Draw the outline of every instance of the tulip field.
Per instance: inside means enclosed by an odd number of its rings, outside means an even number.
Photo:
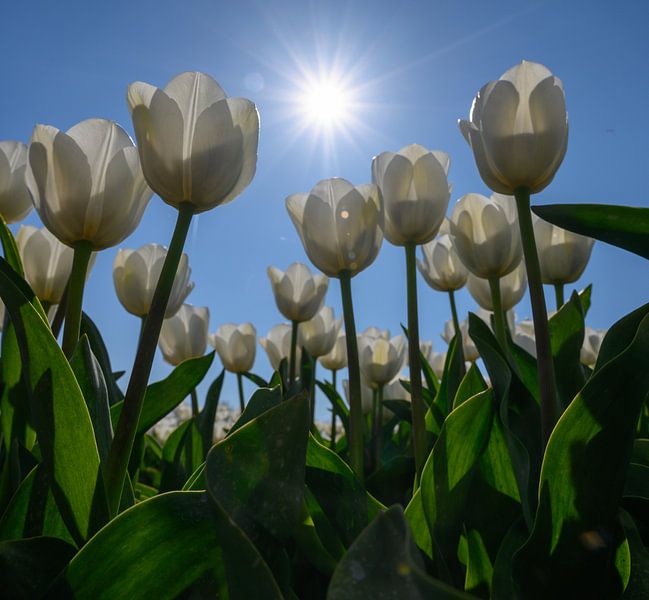
[[[474,193],[453,197],[449,154],[414,143],[371,159],[371,183],[356,184],[335,176],[285,198],[286,215],[311,264],[268,265],[268,282],[283,322],[259,337],[254,323],[225,323],[210,333],[210,309],[188,303],[194,284],[185,245],[196,216],[238,198],[255,178],[261,118],[252,100],[231,97],[205,72],[183,72],[161,88],[138,81],[128,87],[127,100],[136,140],[114,121],[88,118],[65,131],[38,123],[28,143],[0,141],[0,296],[3,308],[0,370],[0,597],[6,598],[441,599],[649,598],[649,303],[617,318],[606,332],[585,325],[597,286],[575,287],[589,261],[594,244],[607,243],[649,259],[649,209],[617,205],[535,203],[535,195],[550,186],[564,159],[569,138],[564,83],[544,65],[523,61],[480,88],[460,129],[490,196]],[[140,323],[135,359],[127,372],[117,372],[101,330],[84,309],[84,290],[97,254],[119,246],[138,226],[154,192],[175,217],[174,236],[113,253],[113,285],[120,305]],[[357,327],[356,275],[371,268],[384,243],[404,249],[405,281],[392,282],[408,301],[401,332]],[[431,343],[420,339],[419,285],[443,297],[447,306],[446,352],[433,352]],[[455,294],[465,286],[479,308],[467,314],[458,312]],[[159,382],[151,379],[156,349],[174,370]],[[236,382],[236,404],[223,419],[225,380]],[[270,378],[254,373],[258,346],[273,369]],[[533,318],[518,321],[513,309],[529,294]],[[44,226],[19,225],[33,207]],[[337,316],[325,298],[339,293],[343,313]]]

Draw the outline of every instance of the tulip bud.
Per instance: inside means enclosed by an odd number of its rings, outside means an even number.
[[[403,148],[396,153],[385,152],[375,157],[372,162],[373,181],[380,189],[384,210],[384,220],[383,231],[386,239],[392,244],[402,246],[408,243],[421,244],[429,242],[436,234],[445,216],[450,198],[450,188],[447,178],[451,158],[445,153],[438,151],[430,151],[420,145],[413,144]]]
[[[301,324],[299,330],[299,335],[300,343],[307,351],[311,357],[316,358],[326,355],[332,350],[342,326],[342,319],[335,320],[333,309],[330,307],[323,307],[313,318]]]
[[[26,180],[35,208],[46,227],[62,242],[72,247],[79,241],[88,241],[96,251],[117,245],[136,229],[152,193],[143,177],[136,148],[127,133],[116,122],[100,119],[90,119],[80,122],[65,133],[51,126],[36,125],[30,141]]]
[[[0,214],[7,223],[14,223],[22,220],[28,215],[33,206],[29,192],[25,182],[25,173],[28,153],[27,146],[21,142],[13,141],[0,141]]]
[[[502,310],[506,312],[513,308],[523,297],[527,288],[527,280],[524,263],[522,261],[512,272],[499,279],[500,292],[502,305]],[[473,274],[469,274],[467,282],[467,288],[474,299],[482,308],[488,311],[494,311],[493,303],[489,281],[485,279],[477,277]]]
[[[488,187],[494,191],[505,194],[512,194],[519,188],[525,188],[532,194],[539,192],[551,182],[565,155],[568,137],[568,122],[563,85],[544,65],[523,61],[502,75],[499,80],[488,83],[479,91],[472,104],[469,121],[460,120],[460,130],[471,147],[480,175]]]
[[[135,82],[128,87],[127,99],[134,127],[144,174],[151,188],[167,203],[177,208],[184,202],[192,203],[197,214],[233,200],[248,186],[255,174],[259,131],[259,118],[255,104],[245,98],[228,98],[217,82],[205,73],[185,72],[172,79],[163,90],[142,82]]]
[[[167,253],[167,249],[160,245],[152,243],[143,246],[136,250],[122,249],[118,251],[113,264],[113,279],[115,288],[119,301],[128,312],[136,316],[143,317],[149,313],[153,297]],[[170,318],[178,311],[194,287],[194,283],[189,281],[191,274],[187,254],[182,254],[173,284],[165,314],[165,318]]]
[[[60,242],[45,228],[38,229],[32,226],[21,226],[16,237],[16,242],[22,261],[26,279],[41,302],[52,305],[60,302],[64,293],[71,271],[74,251]],[[91,266],[94,261],[94,254],[91,260]]]
[[[210,345],[215,348],[220,357],[225,369],[234,373],[245,373],[252,369],[254,363],[256,352],[256,330],[251,323],[245,323],[240,325],[230,324],[225,324],[220,326],[215,333],[208,336],[208,340]]]
[[[381,246],[383,235],[381,229],[383,221],[383,214],[378,189],[375,185],[364,185],[354,186],[344,179],[334,178],[321,181],[307,194],[293,194],[286,199],[286,207],[300,237],[305,250],[310,260],[317,268],[330,277],[339,277],[342,272],[346,272],[353,276],[368,267],[375,259]]]
[[[461,336],[463,345],[463,352],[465,360],[471,362],[475,362],[480,356],[476,346],[475,345],[468,332],[468,321],[464,320],[459,323]],[[454,325],[452,319],[445,322],[443,333],[441,335],[442,339],[449,345],[455,335]]]
[[[277,306],[282,315],[291,321],[303,322],[313,318],[322,306],[328,287],[328,278],[320,274],[312,274],[306,265],[297,262],[290,265],[285,272],[275,267],[268,267],[267,273],[270,279]]]
[[[584,340],[580,354],[580,359],[582,363],[588,366],[593,367],[597,361],[598,356],[602,342],[607,332],[606,330],[589,328],[591,327],[586,327],[585,330]]]
[[[471,193],[464,196],[456,203],[449,224],[454,247],[466,268],[475,275],[486,279],[503,276],[513,271],[521,261],[522,250],[515,202],[511,198],[498,194],[493,194],[490,199],[478,194]]]
[[[407,347],[405,338],[400,335],[387,340],[381,337],[359,336],[359,364],[362,375],[371,387],[377,388],[388,383],[395,378],[405,365]]]
[[[345,368],[347,365],[347,359],[346,338],[344,330],[339,328],[334,344],[329,353],[319,357],[319,361],[324,368],[331,370],[339,370]]]
[[[187,304],[183,304],[173,317],[163,320],[159,341],[159,346],[165,360],[172,365],[177,365],[186,360],[204,355],[206,350],[209,321],[209,309],[205,307],[197,307]]]
[[[259,342],[266,352],[270,363],[274,371],[278,370],[282,359],[290,360],[292,327],[288,324],[282,323],[272,328],[266,336],[259,339]],[[296,363],[300,365],[301,359],[301,349],[299,345],[296,348]]]
[[[469,273],[457,254],[451,236],[447,233],[440,235],[432,241],[422,246],[423,260],[417,260],[418,269],[429,286],[438,291],[446,292],[458,290],[464,286]]]
[[[536,243],[540,266],[542,283],[552,285],[572,283],[580,278],[589,260],[594,243],[593,239],[563,229],[545,221],[533,214],[532,216]]]

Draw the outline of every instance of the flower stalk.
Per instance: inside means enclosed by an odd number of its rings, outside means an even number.
[[[238,390],[240,406],[240,413],[243,413],[244,409],[245,409],[244,394],[242,377],[242,373],[238,372],[236,374],[237,378]]]
[[[289,375],[289,385],[291,385],[295,382],[296,376],[296,364],[297,346],[298,334],[299,322],[295,320],[292,321],[291,338],[290,356]]]
[[[563,306],[565,302],[564,289],[564,283],[558,283],[554,285],[555,296],[556,304],[556,310],[558,311]]]
[[[73,263],[68,284],[68,289],[66,305],[65,324],[62,345],[63,353],[69,358],[71,357],[77,344],[79,339],[81,318],[84,289],[88,266],[92,252],[92,244],[86,240],[75,243]]]
[[[332,419],[331,423],[330,444],[330,449],[335,452],[336,442],[336,412],[334,407],[332,404]],[[337,370],[333,369],[331,370],[332,376],[332,385],[334,392],[337,392],[336,387],[336,382]]]
[[[502,349],[506,352],[507,346],[506,328],[500,288],[500,278],[495,277],[488,280],[492,299],[494,320],[494,325],[496,337]]]
[[[456,336],[462,335],[461,333],[458,316],[455,298],[454,294],[454,290],[449,290],[448,292],[451,310],[453,324],[454,326],[454,332]]]

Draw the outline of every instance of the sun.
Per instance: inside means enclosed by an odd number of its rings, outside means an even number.
[[[300,99],[300,103],[304,116],[308,122],[323,127],[332,127],[342,125],[349,119],[352,103],[349,91],[345,89],[344,84],[328,78],[321,80],[311,81],[306,85]]]

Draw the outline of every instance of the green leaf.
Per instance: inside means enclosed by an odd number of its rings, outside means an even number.
[[[143,434],[177,406],[195,389],[205,376],[213,361],[215,352],[212,352],[204,356],[187,360],[176,367],[169,376],[162,380],[149,385],[146,391],[137,430],[137,434]],[[123,406],[123,401],[111,406],[111,417],[114,427],[117,423]]]
[[[228,435],[232,434],[241,427],[267,411],[279,405],[282,401],[281,389],[280,386],[276,386],[271,389],[267,388],[260,388],[256,390],[250,398],[244,409],[243,413],[239,417],[230,429]]]
[[[347,438],[349,439],[349,410],[345,402],[337,391],[330,382],[324,381],[316,381],[317,385],[326,396],[332,405],[332,410],[334,410],[336,414],[341,421]]]
[[[90,417],[80,389],[68,362],[53,336],[48,324],[30,302],[34,297],[25,294],[33,293],[4,260],[0,258],[0,294],[15,325],[23,363],[29,365],[26,381],[31,397],[31,410],[45,467],[52,483],[52,491],[65,522],[77,543],[83,542],[106,516],[106,507],[99,467],[99,456]]]
[[[639,498],[645,500],[649,500],[649,466],[644,465],[631,462],[628,470],[623,493],[624,497],[635,498]]]
[[[281,595],[267,565],[241,530],[232,523],[222,511],[209,500],[205,492],[170,492],[147,500],[122,513],[105,527],[76,555],[47,597],[73,597],[78,600],[95,600],[121,598],[132,600],[155,598],[161,600],[177,598],[193,585],[202,585],[204,590],[198,597],[282,599]]]
[[[213,381],[208,390],[204,405],[198,416],[197,422],[197,426],[201,436],[204,457],[211,447],[213,440],[215,419],[225,374],[225,369],[223,369],[218,377]]]
[[[595,595],[613,597],[621,593],[624,585],[612,563],[612,557],[625,539],[616,520],[632,450],[636,423],[649,386],[649,371],[646,367],[646,358],[649,353],[649,317],[645,317],[641,322],[633,339],[624,351],[595,371],[585,386],[560,418],[549,440],[543,463],[539,488],[539,504],[531,537],[516,557],[516,568],[521,589],[534,589],[548,597],[557,594],[579,596]]]
[[[375,598],[444,599],[473,598],[460,591],[454,589],[430,577],[426,574],[401,507],[397,505],[392,507],[386,512],[379,515],[362,533],[339,563],[332,577],[327,596],[328,600],[349,600]]]
[[[649,312],[649,303],[648,303],[626,315],[611,326],[604,338],[601,345],[594,371],[598,371],[603,366],[626,350],[636,336],[639,326]]]
[[[259,387],[271,387],[267,381],[263,378],[251,372],[242,373],[242,375],[254,383]]]
[[[19,276],[24,278],[24,271],[19,251],[13,235],[8,227],[4,217],[0,214],[0,241],[3,247],[4,257],[7,262]]]
[[[454,336],[449,345],[444,367],[443,376],[434,403],[439,409],[444,416],[448,415],[453,406],[454,399],[465,373],[465,368],[461,341],[458,341],[458,337]]]
[[[453,403],[453,410],[459,406],[464,402],[479,393],[485,390],[487,386],[477,365],[473,363],[462,380],[457,390]]]
[[[464,590],[484,595],[490,591],[493,572],[493,566],[483,540],[479,531],[473,529],[469,529],[466,536],[467,542],[467,554],[468,558]]]
[[[621,510],[619,516],[620,521],[629,544],[631,562],[630,567],[630,578],[624,591],[623,599],[628,600],[643,600],[649,597],[649,552],[645,546],[632,517],[626,511]]]
[[[432,541],[421,498],[421,488],[418,488],[408,504],[404,512],[404,515],[409,524],[413,534],[413,538],[419,548],[431,559],[433,559]]]
[[[616,246],[649,259],[649,208],[644,208],[614,205],[596,204],[556,204],[554,205],[536,206],[532,207],[533,212],[544,220],[563,228]]]
[[[203,449],[201,437],[193,417],[180,425],[168,438],[163,449],[162,474],[161,473],[160,491],[170,491],[183,488],[187,481],[203,462]]]
[[[515,587],[512,571],[513,558],[515,554],[522,546],[529,536],[529,532],[523,519],[519,518],[511,526],[508,532],[503,538],[495,560],[492,579],[491,600],[509,600],[518,597]]]

